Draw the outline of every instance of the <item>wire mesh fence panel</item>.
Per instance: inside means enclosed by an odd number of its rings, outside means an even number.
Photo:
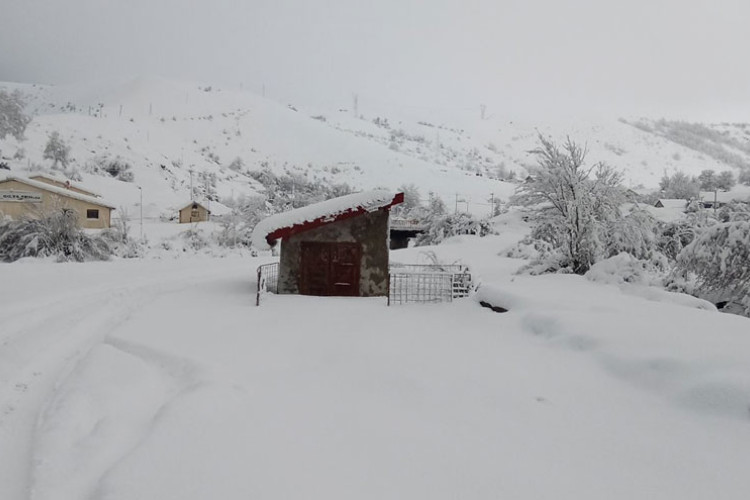
[[[390,273],[389,304],[424,303],[447,302],[452,301],[453,295],[453,275],[446,273]]]
[[[452,275],[452,294],[453,298],[462,298],[468,296],[472,288],[471,274],[467,272],[460,273],[456,273]]]
[[[449,265],[433,264],[409,264],[393,263],[388,264],[392,272],[403,273],[462,273],[467,272],[467,268],[465,266],[454,264]]]
[[[263,264],[257,268],[257,286],[256,305],[260,305],[260,298],[262,293],[266,292],[277,293],[278,289],[278,285],[279,263]]]

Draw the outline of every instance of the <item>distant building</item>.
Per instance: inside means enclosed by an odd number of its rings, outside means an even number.
[[[274,245],[281,239],[281,245],[277,293],[325,296],[386,296],[388,292],[389,268],[389,216],[391,207],[403,202],[403,194],[379,190],[344,196],[271,216],[257,224],[253,234],[253,242],[256,247],[263,248]]]
[[[654,205],[654,207],[661,208],[680,209],[684,209],[688,206],[688,201],[683,199],[658,199]]]
[[[211,211],[203,205],[195,201],[193,201],[179,210],[179,223],[187,223],[204,222],[209,220]]]
[[[85,189],[79,188],[73,189],[59,186],[53,183],[19,177],[7,177],[0,180],[0,214],[16,219],[23,217],[34,218],[39,218],[57,211],[72,211],[76,214],[79,225],[84,228],[96,229],[109,228],[111,221],[111,212],[115,207],[106,203],[101,198],[81,193]]]

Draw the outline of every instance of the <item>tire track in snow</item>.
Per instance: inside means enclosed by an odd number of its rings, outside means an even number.
[[[31,477],[33,487],[32,498],[40,500],[99,498],[103,480],[147,440],[162,415],[182,396],[197,390],[207,382],[200,366],[195,362],[167,354],[144,345],[110,337],[96,346],[77,362],[74,369],[58,386],[42,412],[35,430],[35,456]]]
[[[127,321],[137,309],[159,295],[182,290],[210,277],[214,274],[205,268],[187,273],[179,269],[175,276],[170,274],[149,277],[124,286],[95,286],[63,299],[55,298],[44,302],[45,309],[21,306],[14,309],[7,323],[4,319],[0,338],[0,482],[3,486],[3,500],[27,499],[31,493],[31,468],[34,428],[44,403],[57,385],[93,347],[104,341],[109,333]]]

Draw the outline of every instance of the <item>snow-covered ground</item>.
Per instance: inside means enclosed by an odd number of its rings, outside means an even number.
[[[468,263],[481,283],[477,296],[448,304],[387,307],[384,299],[322,298],[266,295],[260,307],[254,307],[255,268],[272,257],[194,257],[73,264],[26,261],[0,267],[0,481],[3,500],[272,498],[371,499],[417,498],[526,499],[745,499],[750,488],[750,364],[750,319],[718,313],[702,301],[647,288],[573,276],[514,276],[522,261],[497,256],[524,232],[518,223],[508,219],[499,237],[460,237],[434,248],[413,248],[392,252],[394,262],[428,261],[430,250],[442,261]],[[511,309],[502,315],[479,306],[480,299]]]

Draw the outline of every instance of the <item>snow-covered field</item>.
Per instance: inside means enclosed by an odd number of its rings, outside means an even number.
[[[576,276],[514,276],[522,261],[497,256],[520,236],[512,221],[498,237],[460,237],[431,250],[447,264],[461,258],[482,282],[478,295],[448,304],[387,307],[385,300],[266,295],[260,307],[254,307],[255,267],[273,258],[240,256],[129,260],[80,264],[25,261],[0,268],[0,499],[17,500],[269,498],[372,499],[707,499],[745,499],[750,489],[750,319],[718,313],[699,300],[633,285],[612,285]],[[393,261],[416,262],[427,258],[423,247],[392,252]],[[479,306],[482,299],[511,309],[502,315]]]

